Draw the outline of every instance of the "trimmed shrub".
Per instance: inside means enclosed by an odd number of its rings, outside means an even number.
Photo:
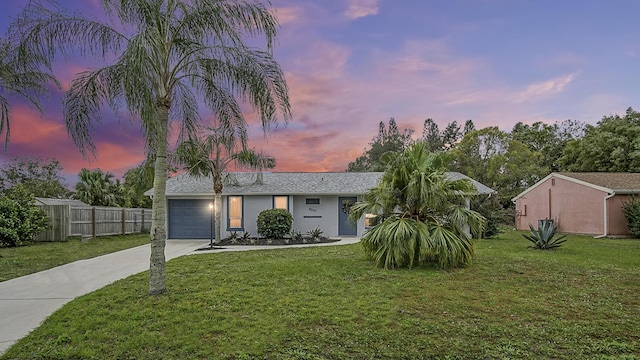
[[[280,239],[290,232],[293,221],[291,213],[284,209],[267,209],[259,213],[257,220],[257,230],[260,235],[266,238]]]
[[[478,212],[486,218],[486,223],[482,233],[482,238],[490,238],[498,235],[501,231],[501,226],[508,225],[513,226],[514,218],[514,214],[511,213],[513,210],[503,208],[497,196],[492,196],[488,197],[482,196],[474,196],[471,200],[471,209]]]
[[[626,219],[629,230],[629,234],[636,238],[640,238],[640,199],[637,197],[632,197],[628,202],[623,203],[623,212]]]
[[[22,245],[26,241],[30,241],[33,237],[47,228],[48,223],[48,219],[45,213],[34,204],[34,196],[26,191],[22,186],[18,185],[0,195],[0,246],[7,247],[14,247]]]

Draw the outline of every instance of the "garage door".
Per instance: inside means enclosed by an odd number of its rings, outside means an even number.
[[[212,200],[194,199],[170,199],[168,202],[168,239],[209,239],[211,235],[211,215],[209,211],[209,205]]]

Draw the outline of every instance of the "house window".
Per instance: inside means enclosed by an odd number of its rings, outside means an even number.
[[[364,221],[365,228],[370,228],[376,224],[376,218],[377,216],[373,214],[365,214],[365,223]]]
[[[288,210],[288,204],[289,196],[273,196],[273,208],[276,209],[283,209]]]
[[[228,196],[228,229],[236,229],[243,230],[243,196]]]
[[[320,198],[306,198],[305,200],[307,205],[319,205],[320,203]]]

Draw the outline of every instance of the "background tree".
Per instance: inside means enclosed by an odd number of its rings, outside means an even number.
[[[462,133],[463,138],[466,134],[476,130],[475,125],[471,119],[467,119],[469,120],[466,120]]]
[[[486,185],[495,189],[498,181],[496,172],[504,162],[503,160],[497,160],[499,156],[504,156],[508,150],[510,135],[502,131],[497,127],[488,127],[483,129],[474,131],[466,135],[456,147],[453,153],[455,161],[452,166],[453,170],[460,172]]]
[[[384,171],[386,164],[381,160],[384,154],[390,152],[402,152],[412,141],[413,130],[409,129],[405,129],[401,132],[398,127],[394,118],[390,118],[387,127],[382,120],[379,124],[378,134],[372,140],[369,145],[369,149],[365,149],[363,155],[358,158],[353,162],[349,163],[347,171],[354,172],[379,171]]]
[[[542,164],[551,171],[559,171],[560,167],[558,160],[563,154],[568,141],[580,138],[582,134],[581,128],[584,128],[584,124],[571,120],[566,120],[560,123],[548,124],[540,122],[536,122],[531,125],[524,124],[520,122],[513,127],[511,134],[513,139],[519,141],[528,147],[531,151],[541,153],[543,157]]]
[[[75,186],[76,191],[73,195],[74,198],[90,205],[95,206],[129,207],[130,204],[127,198],[125,190],[118,179],[114,179],[114,175],[109,172],[104,173],[101,169],[91,170],[84,168],[78,173],[79,181]]]
[[[586,125],[583,138],[568,141],[562,157],[558,161],[561,169],[568,171],[603,172],[640,172],[640,114],[629,107],[623,116],[616,115],[603,117],[596,126]]]
[[[152,205],[151,198],[143,194],[148,190],[153,188],[154,174],[154,159],[152,157],[147,159],[137,166],[126,171],[123,177],[124,182],[123,186],[130,200],[131,207],[138,208],[151,208]],[[175,170],[170,168],[167,171],[171,172]]]
[[[10,128],[11,108],[9,98],[19,98],[25,100],[41,112],[42,111],[38,97],[47,93],[47,84],[53,84],[59,86],[56,80],[51,74],[41,71],[40,66],[40,58],[37,53],[33,53],[18,49],[12,41],[5,39],[0,39],[0,136],[4,135],[4,146],[6,151],[10,137]]]
[[[472,120],[467,120],[462,131],[456,121],[450,122],[443,131],[440,131],[438,125],[431,118],[424,120],[422,137],[420,140],[426,143],[428,150],[433,152],[438,151],[446,151],[454,149],[464,135],[475,130],[475,126]]]
[[[456,121],[452,121],[446,126],[441,135],[444,148],[442,150],[449,150],[454,148],[460,140],[462,136],[462,133],[460,127]]]
[[[211,178],[214,194],[214,212],[215,238],[218,243],[222,240],[221,235],[222,213],[222,193],[224,185],[223,177],[228,170],[230,164],[242,167],[261,170],[275,167],[275,159],[271,157],[247,148],[246,135],[246,129],[242,126],[234,128],[220,124],[216,127],[210,127],[201,132],[207,135],[203,137],[194,137],[178,145],[172,157],[176,163],[183,166],[189,174],[198,177],[202,176]]]
[[[466,180],[449,180],[445,173],[451,156],[449,153],[430,153],[421,141],[410,146],[405,152],[393,157],[378,185],[363,195],[363,200],[352,206],[349,216],[353,221],[368,213],[377,215],[379,222],[367,231],[361,241],[367,255],[374,259],[379,266],[387,268],[422,266],[434,263],[443,268],[457,267],[469,264],[474,255],[473,244],[466,232],[469,228],[475,234],[481,233],[484,221],[481,215],[471,210],[466,209],[466,202],[475,192],[473,185]]]
[[[7,247],[21,246],[24,242],[32,240],[35,235],[45,230],[48,224],[48,219],[44,212],[35,205],[35,200],[33,195],[21,185],[16,185],[5,192],[0,194],[0,246]]]
[[[435,152],[444,150],[444,144],[438,125],[430,117],[424,121],[423,127],[422,140],[425,144],[427,150],[431,152]]]
[[[64,184],[64,180],[61,175],[63,168],[57,159],[46,159],[35,157],[23,156],[10,159],[0,170],[0,192],[11,188],[19,184],[23,186],[24,190],[36,197],[53,198],[68,198],[71,193]]]
[[[94,123],[100,119],[100,106],[105,103],[115,108],[123,107],[141,121],[148,147],[156,157],[153,192],[149,294],[165,293],[166,196],[168,132],[171,119],[181,119],[180,140],[192,133],[199,118],[197,95],[222,123],[246,124],[236,96],[240,97],[256,110],[265,130],[277,121],[278,111],[286,122],[291,116],[286,82],[282,71],[271,52],[277,31],[277,20],[265,5],[256,0],[235,1],[183,0],[102,0],[109,21],[105,23],[61,8],[48,8],[38,1],[29,2],[22,15],[12,25],[12,33],[19,34],[22,49],[38,56],[49,67],[58,51],[71,55],[75,49],[79,55],[96,55],[113,64],[78,74],[67,91],[64,101],[64,116],[68,131],[83,153],[96,151],[90,135]],[[244,45],[248,38],[254,45],[262,35],[266,41],[267,51]]]
[[[532,150],[520,141],[513,139],[511,134],[502,131],[495,127],[489,127],[479,130],[473,131],[464,136],[453,152],[455,160],[451,169],[462,173],[488,186],[497,191],[496,200],[490,199],[483,200],[475,199],[471,206],[488,219],[487,230],[498,229],[499,225],[514,222],[514,204],[510,201],[515,196],[547,175],[551,169],[544,162],[544,157],[541,152]],[[487,232],[487,236],[493,235]]]

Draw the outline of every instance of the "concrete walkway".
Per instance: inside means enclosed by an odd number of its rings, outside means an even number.
[[[0,283],[0,355],[18,340],[36,328],[46,318],[66,303],[79,296],[92,292],[116,281],[149,269],[150,245],[141,246],[89,259],[78,261],[51,269],[6,281]],[[189,254],[202,254],[216,252],[258,250],[315,246],[326,246],[347,244],[359,242],[359,238],[348,238],[334,243],[277,246],[226,246],[222,249],[199,251],[194,251],[209,244],[209,240],[171,240],[166,242],[165,255],[167,260]]]

